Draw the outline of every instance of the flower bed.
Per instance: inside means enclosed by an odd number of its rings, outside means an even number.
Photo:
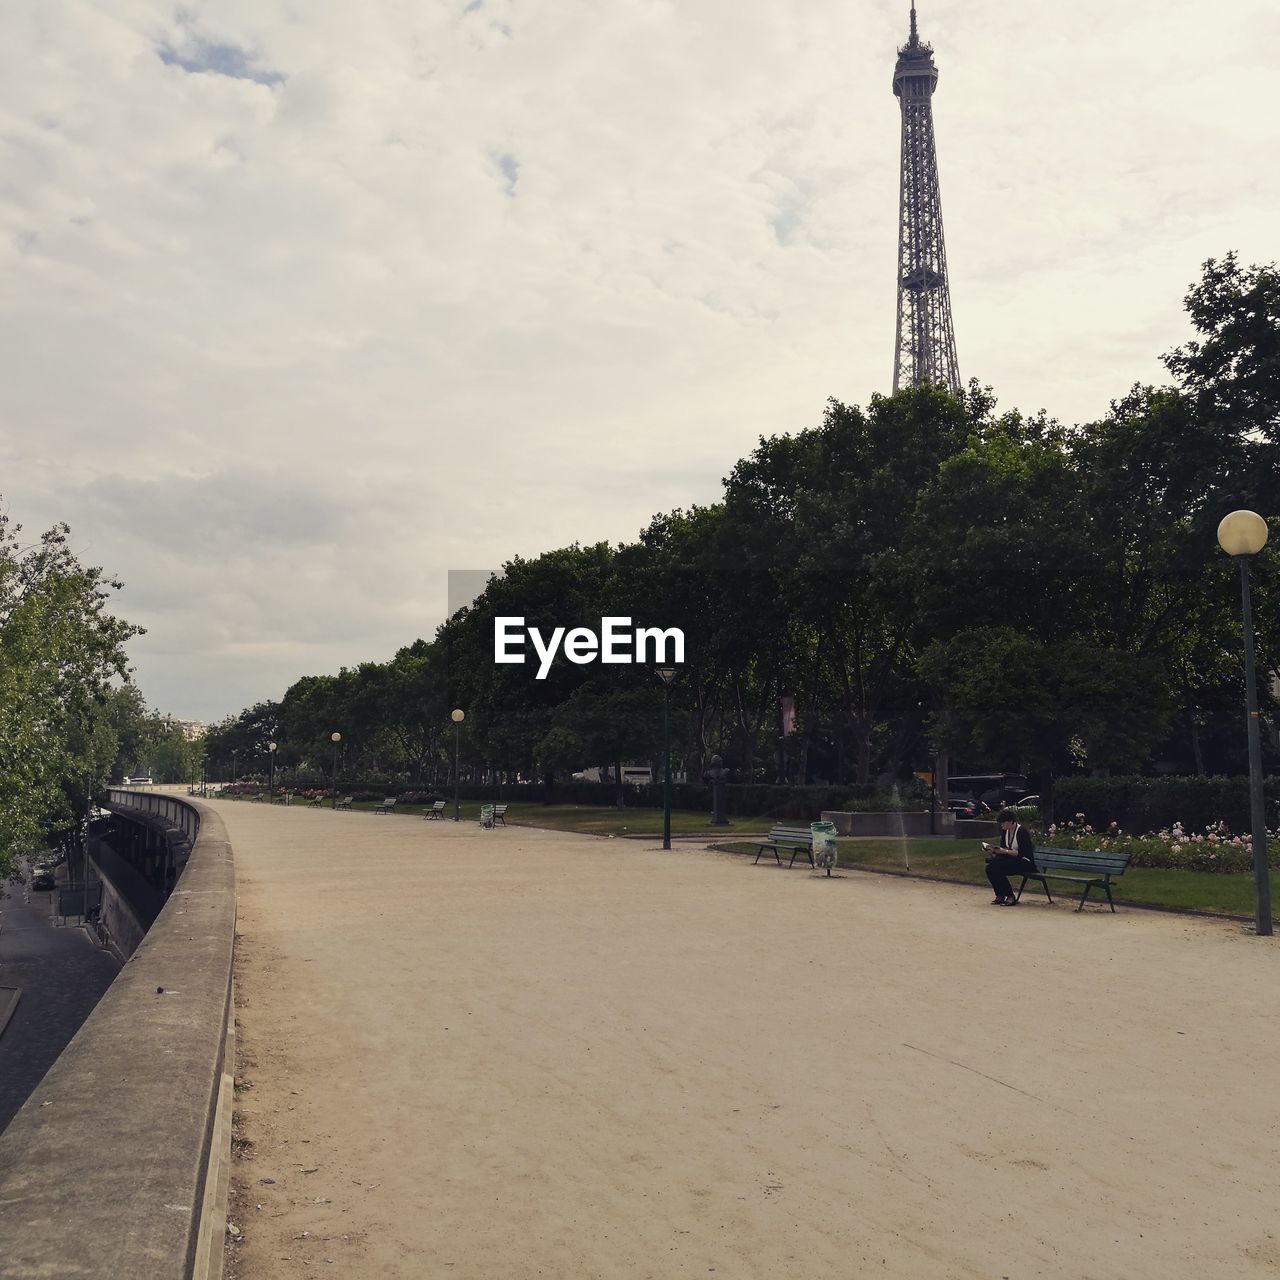
[[[1232,834],[1224,820],[1210,824],[1203,833],[1187,832],[1179,821],[1168,828],[1138,836],[1126,833],[1114,822],[1096,831],[1083,813],[1062,824],[1051,824],[1046,834],[1046,845],[1131,854],[1132,866],[1166,869],[1222,873],[1248,872],[1253,870],[1252,840],[1249,835]],[[1268,832],[1268,864],[1280,868],[1280,831]]]

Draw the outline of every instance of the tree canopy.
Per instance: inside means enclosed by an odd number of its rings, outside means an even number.
[[[112,718],[114,684],[127,678],[125,643],[141,630],[114,616],[107,607],[119,585],[97,568],[82,566],[70,548],[68,527],[60,523],[31,544],[20,540],[21,527],[0,510],[0,882],[9,877],[17,855],[39,849],[83,816],[92,786],[107,780],[119,753],[120,742]]]
[[[261,707],[221,725],[209,745],[224,758],[234,742],[248,761],[270,731],[291,759],[325,769],[331,731],[341,731],[348,766],[430,779],[446,771],[453,744],[450,707],[464,708],[463,749],[472,769],[492,775],[533,777],[658,759],[661,691],[646,668],[554,662],[546,678],[493,660],[493,619],[518,615],[537,628],[597,626],[605,614],[684,631],[687,657],[671,695],[678,764],[695,778],[718,752],[743,780],[871,782],[926,767],[935,749],[957,753],[968,766],[1040,771],[1048,788],[1062,770],[1239,770],[1243,764],[1241,640],[1236,576],[1214,541],[1217,521],[1236,506],[1280,513],[1280,287],[1274,266],[1244,268],[1231,256],[1207,263],[1186,301],[1196,338],[1165,357],[1173,384],[1131,388],[1098,421],[1069,428],[1047,416],[998,411],[992,391],[972,383],[958,398],[928,386],[872,398],[865,408],[830,400],[817,426],[764,438],[728,471],[721,502],[656,515],[632,543],[571,546],[508,562],[476,601],[385,662],[298,680],[270,715]],[[1275,542],[1254,563],[1259,619],[1275,619],[1280,592]],[[1272,625],[1259,626],[1263,670],[1276,677],[1280,642]]]

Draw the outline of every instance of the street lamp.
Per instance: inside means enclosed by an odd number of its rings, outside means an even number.
[[[238,749],[233,749],[231,753],[232,761],[232,776],[231,780],[234,785],[237,781],[236,760],[238,753]]]
[[[1272,935],[1269,877],[1261,757],[1259,715],[1257,697],[1249,570],[1249,559],[1261,551],[1268,538],[1268,528],[1264,519],[1253,511],[1239,510],[1226,515],[1218,525],[1217,538],[1223,550],[1240,564],[1246,681],[1246,714],[1250,779],[1250,803],[1256,898],[1256,934],[1263,936]]]
[[[275,753],[278,749],[278,744],[273,741],[268,743],[269,776],[268,789],[269,801],[273,794],[274,760]]]
[[[455,726],[454,792],[454,821],[459,822],[459,759],[460,727],[465,718],[465,712],[461,709],[454,709],[451,713],[451,718]]]
[[[333,744],[333,769],[332,774],[333,798],[333,807],[336,811],[338,802],[336,781],[338,769],[339,745],[342,735],[336,731],[330,734],[330,739]]]
[[[671,850],[671,779],[669,697],[670,686],[677,674],[677,668],[668,666],[656,668],[656,674],[664,685],[664,706],[663,729],[664,757],[663,810],[663,850]]]

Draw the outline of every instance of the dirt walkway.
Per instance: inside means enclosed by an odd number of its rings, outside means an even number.
[[[944,1278],[1274,1277],[1280,1275],[1280,945],[1234,926],[1145,913],[1074,913],[1065,905],[997,909],[963,888],[851,873],[833,880],[722,855],[534,831],[221,803],[239,875],[240,1151],[232,1273],[253,1280],[314,1275],[452,1280],[887,1277]]]

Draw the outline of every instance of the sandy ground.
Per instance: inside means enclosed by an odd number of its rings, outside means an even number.
[[[239,1108],[231,1274],[253,1280],[313,1275],[478,1280],[614,1278],[1025,1277],[1278,1277],[1280,1269],[1280,945],[1234,925],[1140,912],[1074,914],[1067,904],[998,909],[967,889],[854,873],[832,879],[687,847],[666,854],[646,843],[221,802],[239,874]]]

